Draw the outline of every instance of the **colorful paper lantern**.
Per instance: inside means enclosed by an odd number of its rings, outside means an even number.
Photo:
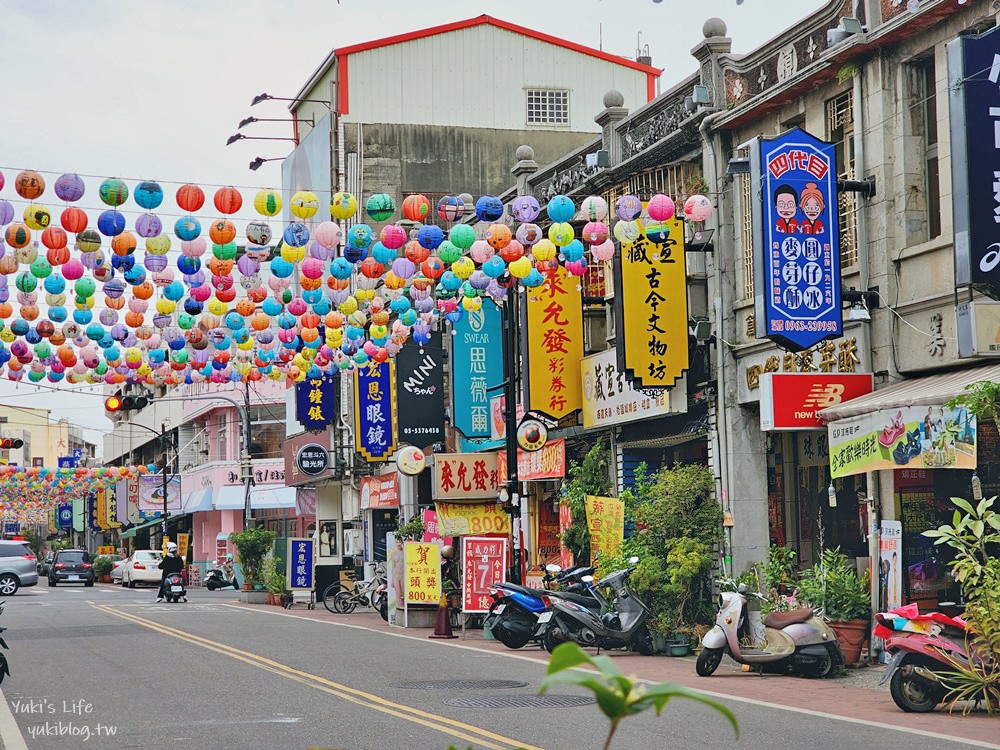
[[[580,211],[583,219],[590,222],[604,222],[608,215],[608,204],[603,198],[599,196],[592,195],[587,197],[581,202]]]
[[[524,222],[533,222],[538,216],[540,212],[540,205],[537,199],[531,195],[526,195],[522,196],[517,196],[510,204],[512,215],[517,221]]]
[[[475,208],[476,216],[480,221],[492,223],[500,219],[503,215],[504,208],[501,199],[495,196],[482,196],[476,201]]]
[[[102,181],[99,187],[99,197],[104,204],[114,208],[122,205],[127,201],[129,194],[129,190],[124,181],[118,178],[109,178]]]
[[[72,173],[66,173],[57,178],[54,184],[55,193],[61,200],[69,202],[74,202],[82,198],[85,193],[85,184],[82,178],[78,174]]]
[[[438,216],[443,220],[447,222],[452,222],[457,220],[464,215],[466,208],[464,203],[458,196],[446,195],[439,200],[437,207]]]
[[[30,170],[24,170],[16,176],[14,183],[15,190],[19,196],[27,200],[34,200],[43,194],[46,184],[44,179],[38,172]]]
[[[161,205],[164,196],[162,187],[156,181],[142,181],[136,186],[134,194],[134,199],[137,204],[148,211],[152,211]]]
[[[242,206],[242,196],[238,190],[232,186],[225,186],[218,189],[215,194],[213,200],[216,209],[221,213],[226,215],[230,215],[239,211]]]
[[[257,191],[254,200],[254,208],[260,215],[271,217],[275,216],[281,211],[283,203],[280,193],[276,190],[268,188]]]
[[[548,217],[552,222],[559,223],[563,223],[571,221],[575,215],[576,209],[572,199],[564,195],[556,195],[549,200],[546,209]]]
[[[331,214],[333,218],[341,221],[353,218],[357,211],[358,206],[356,197],[350,193],[341,191],[336,193],[332,199],[330,207]]]
[[[86,229],[89,221],[87,213],[83,210],[77,207],[67,207],[62,213],[60,217],[60,222],[63,228],[68,232],[75,234],[79,233]]]
[[[383,222],[389,219],[395,211],[395,204],[392,196],[386,193],[375,193],[368,198],[365,205],[366,214],[374,221],[379,222]]]
[[[421,194],[414,194],[406,197],[403,201],[401,210],[404,217],[411,221],[424,223],[430,215],[431,205],[427,197]]]
[[[665,222],[670,220],[675,215],[675,205],[673,200],[669,196],[662,194],[655,194],[650,199],[647,206],[647,215],[655,222]]]
[[[25,247],[31,240],[31,230],[24,223],[16,223],[9,226],[5,232],[5,241],[11,247],[17,249]]]
[[[31,203],[25,208],[23,214],[24,222],[31,230],[41,231],[48,227],[51,222],[51,213],[48,208],[40,204]]]
[[[301,219],[309,219],[317,213],[319,206],[319,199],[315,194],[309,191],[298,191],[292,197],[290,204],[290,210],[293,215]]]
[[[633,221],[637,219],[641,216],[643,209],[642,203],[638,197],[633,195],[624,195],[619,198],[616,203],[616,214],[617,218],[623,221]]]
[[[697,222],[702,222],[707,220],[711,215],[713,208],[711,202],[706,196],[700,194],[696,194],[689,197],[685,202],[683,210],[685,217],[689,220]]]

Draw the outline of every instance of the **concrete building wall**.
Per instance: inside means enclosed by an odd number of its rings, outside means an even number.
[[[29,433],[31,442],[26,441],[26,447],[30,446],[28,451],[13,452],[8,460],[13,463],[31,465],[33,459],[40,458],[44,459],[43,466],[53,468],[57,466],[58,456],[70,455],[68,427],[66,423],[50,422],[50,410],[0,404],[0,423],[0,435],[12,437],[21,437],[21,432]]]

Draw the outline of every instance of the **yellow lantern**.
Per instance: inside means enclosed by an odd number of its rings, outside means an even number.
[[[548,233],[548,237],[551,242],[560,247],[564,247],[570,244],[574,238],[574,231],[571,225],[567,222],[557,223],[552,224],[549,228]]]
[[[306,246],[298,247],[293,247],[282,241],[280,252],[281,258],[290,263],[296,263],[301,261],[304,259],[306,252]]]
[[[162,297],[157,300],[156,305],[157,312],[168,315],[173,313],[176,308],[176,302]]]
[[[338,305],[338,310],[345,315],[349,315],[355,312],[358,308],[358,304],[357,300],[354,296],[350,296]]]
[[[319,199],[315,194],[309,191],[298,191],[292,197],[290,207],[291,212],[297,217],[301,219],[308,219],[312,217],[317,213],[319,206]]]
[[[465,310],[471,313],[479,311],[482,305],[482,299],[477,296],[475,297],[463,297],[462,304]]]
[[[244,351],[248,351],[252,350],[255,344],[254,340],[251,338],[249,338],[245,341],[237,344],[237,349]]]
[[[524,278],[532,271],[532,262],[525,256],[523,256],[509,264],[508,270],[513,278]]]
[[[162,233],[154,237],[146,238],[145,243],[146,251],[153,255],[163,255],[167,253],[172,245],[169,237],[166,233]]]
[[[283,375],[282,375],[281,371],[276,368],[272,367],[268,374],[268,378],[273,381],[277,381],[282,379]]]
[[[208,311],[213,315],[221,317],[229,310],[227,304],[214,297],[209,299],[207,306]]]
[[[30,229],[40,231],[45,229],[51,224],[51,213],[48,208],[40,204],[31,203],[25,208],[23,216],[24,222]]]
[[[475,270],[475,265],[471,258],[464,256],[455,261],[451,266],[452,272],[459,278],[464,280],[469,278]]]
[[[47,304],[51,307],[63,306],[66,301],[66,296],[64,292],[59,294],[46,294],[46,300]]]
[[[78,300],[82,299],[80,297],[76,297],[76,308],[79,310],[88,310],[93,308],[95,303],[95,298],[92,296],[84,299],[82,303]]]
[[[546,239],[542,239],[532,249],[532,255],[535,260],[544,262],[552,260],[556,257],[558,251],[554,243]]]
[[[4,327],[0,332],[0,339],[5,343],[11,343],[15,341],[17,337],[10,328]]]
[[[330,207],[330,211],[333,218],[339,220],[346,220],[351,218],[356,214],[358,207],[357,199],[351,193],[345,192],[338,192],[333,197]]]
[[[272,217],[278,214],[281,210],[283,205],[281,196],[279,192],[273,189],[262,189],[256,195],[254,201],[254,206],[258,213],[265,216]]]

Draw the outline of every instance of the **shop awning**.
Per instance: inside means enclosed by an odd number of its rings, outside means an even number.
[[[296,509],[296,497],[297,489],[293,487],[264,487],[260,488],[251,488],[251,509]]]
[[[119,539],[133,538],[138,531],[161,525],[163,520],[157,518],[132,527],[119,535]]]
[[[217,541],[228,541],[231,532],[221,532],[217,534]]]
[[[182,505],[184,513],[189,513],[212,510],[212,487],[207,487],[202,489],[188,494],[184,496]]]
[[[819,417],[829,423],[846,418],[880,411],[912,406],[926,406],[941,405],[964,392],[967,386],[981,380],[1000,381],[1000,365],[971,368],[902,381],[857,398],[818,411]]]
[[[669,447],[704,438],[708,433],[708,424],[707,417],[694,412],[629,423],[623,427],[617,441],[621,448],[656,448]]]
[[[239,510],[245,508],[245,488],[242,486],[225,486],[213,491],[213,505],[216,510]]]

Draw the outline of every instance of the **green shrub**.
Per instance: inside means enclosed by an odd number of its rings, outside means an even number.
[[[844,621],[869,618],[871,610],[869,576],[867,572],[859,577],[856,566],[850,564],[847,557],[838,548],[823,550],[818,563],[800,574],[797,586],[797,599],[814,607],[822,609],[826,616],[835,621]]]
[[[113,560],[108,556],[98,556],[93,563],[93,568],[95,576],[101,577],[110,575],[113,568]]]
[[[230,539],[237,548],[237,558],[243,569],[246,582],[251,585],[264,585],[267,580],[268,573],[264,563],[271,550],[276,534],[262,527],[255,527],[239,532],[230,533]]]

